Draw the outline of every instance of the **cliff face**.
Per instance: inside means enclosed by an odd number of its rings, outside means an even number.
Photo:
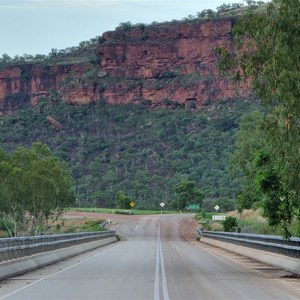
[[[3,113],[10,112],[23,103],[29,102],[34,105],[40,96],[57,97],[74,104],[85,104],[101,99],[110,104],[137,103],[145,102],[149,105],[155,106],[176,104],[193,105],[193,107],[200,107],[210,101],[233,98],[237,96],[236,86],[226,78],[219,76],[216,65],[217,59],[214,49],[218,47],[224,47],[231,50],[232,44],[232,19],[218,19],[199,23],[148,26],[127,31],[116,31],[104,33],[97,49],[98,64],[85,63],[58,65],[51,65],[27,64],[6,68],[0,71],[0,108]],[[246,87],[241,87],[239,96],[246,96],[249,92]]]
[[[80,76],[89,69],[90,64],[54,65],[51,66],[35,64],[24,64],[5,68],[4,70],[0,70],[0,110],[2,113],[9,113],[26,103],[36,104],[39,98],[51,96],[52,91],[57,91],[57,94],[62,94],[62,98],[66,97],[66,100],[73,96],[74,92],[71,88],[66,95],[63,95],[64,88],[63,83],[71,76]],[[82,96],[82,87],[81,86],[75,94],[74,100],[84,104],[87,100],[89,101],[93,98],[92,94]]]

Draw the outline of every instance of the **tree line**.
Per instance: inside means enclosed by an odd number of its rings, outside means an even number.
[[[48,54],[36,54],[34,55],[30,54],[16,55],[12,57],[6,53],[2,54],[2,57],[0,57],[0,66],[12,65],[13,64],[36,63],[40,63],[50,61],[55,58],[61,58],[65,56],[74,55],[79,51],[84,50],[89,50],[94,49],[98,42],[98,36],[89,40],[80,42],[78,46],[68,47],[64,49],[60,49],[52,48]]]
[[[82,50],[93,49],[97,46],[99,40],[99,36],[97,36],[88,40],[80,42],[77,46],[69,47],[64,49],[60,49],[52,48],[48,54],[30,54],[16,55],[13,57],[6,53],[2,54],[2,57],[0,57],[0,66],[4,66],[12,64],[35,63],[40,63],[50,61],[55,58],[59,57],[63,57],[67,55],[73,55],[77,52]],[[155,21],[148,25],[143,23],[133,24],[129,21],[125,22],[121,22],[114,30],[121,31],[126,31],[135,28],[142,28],[146,26],[160,26],[166,24],[178,23],[185,22],[193,22],[198,21],[204,19],[217,17],[221,16],[223,12],[233,11],[240,8],[247,7],[257,7],[265,4],[264,1],[246,0],[245,3],[224,3],[216,8],[216,11],[209,9],[205,9],[200,12],[197,12],[196,15],[190,15],[186,17],[181,20],[174,20],[167,22],[157,22]]]
[[[143,28],[147,26],[152,27],[166,25],[181,23],[192,22],[196,22],[207,19],[213,18],[222,17],[224,12],[232,12],[237,9],[246,8],[256,8],[265,4],[265,1],[246,0],[245,3],[227,3],[229,4],[224,3],[216,8],[216,10],[210,9],[203,9],[202,11],[198,12],[194,15],[191,14],[181,20],[175,20],[163,22],[158,22],[154,21],[148,25],[144,23],[140,23],[134,24],[129,21],[125,22],[121,22],[114,30],[121,31],[127,31],[136,28]]]
[[[234,149],[235,136],[241,117],[256,106],[256,102],[246,101],[239,99],[214,103],[205,107],[200,111],[187,107],[168,107],[153,110],[146,107],[143,101],[138,105],[130,105],[110,106],[101,101],[89,105],[73,106],[63,102],[54,102],[44,99],[33,107],[29,105],[19,109],[14,115],[2,117],[0,129],[0,144],[7,152],[12,152],[19,146],[29,147],[35,142],[39,141],[47,145],[56,156],[68,163],[74,182],[77,206],[103,207],[114,208],[116,196],[119,190],[134,197],[137,209],[156,209],[163,200],[167,209],[171,209],[175,194],[175,185],[186,180],[194,182],[206,195],[203,201],[203,209],[214,208],[211,203],[218,199],[233,199],[240,184],[239,179],[231,180],[229,172],[229,158]],[[61,125],[56,128],[49,121],[49,115]]]

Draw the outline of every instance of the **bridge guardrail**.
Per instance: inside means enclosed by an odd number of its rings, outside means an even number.
[[[48,251],[51,251],[80,244],[107,238],[112,237],[116,235],[116,231],[105,231],[101,232],[75,233],[68,234],[48,235],[36,236],[22,237],[10,238],[6,238],[0,239],[0,262],[6,261]]]
[[[208,238],[219,240],[225,242],[232,243],[243,246],[257,249],[285,255],[291,257],[300,258],[300,238],[293,237],[289,240],[284,240],[281,236],[273,235],[250,234],[242,233],[224,232],[208,231],[198,228],[197,233],[201,236]]]

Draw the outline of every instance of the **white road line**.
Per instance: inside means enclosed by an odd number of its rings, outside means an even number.
[[[134,232],[136,232],[139,226],[139,224],[137,224],[135,229]]]
[[[162,285],[163,299],[165,300],[169,300],[169,297],[167,285],[166,274],[165,270],[164,261],[162,250],[160,235],[160,226],[158,223],[157,228],[157,236],[156,257],[156,267],[155,274],[154,295],[154,300],[160,300],[160,271],[161,269],[162,279]]]
[[[161,263],[162,279],[162,284],[164,300],[169,300],[168,290],[167,285],[166,274],[165,269],[163,256],[161,242],[160,243],[160,253]]]
[[[159,282],[160,278],[160,274],[159,270],[160,264],[160,256],[158,244],[159,244],[159,238],[158,231],[157,229],[157,234],[156,245],[157,243],[156,250],[156,264],[155,275],[154,292],[154,300],[160,300]]]
[[[137,224],[134,231],[132,235],[129,239],[130,242],[138,229],[139,225],[139,224]]]

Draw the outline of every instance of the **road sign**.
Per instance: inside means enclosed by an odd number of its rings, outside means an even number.
[[[217,205],[214,207],[216,211],[218,211],[220,207]]]
[[[163,202],[160,203],[161,208],[163,208],[165,205],[165,203]]]
[[[226,216],[224,215],[213,215],[212,218],[212,220],[218,221],[222,221],[226,220]]]
[[[200,205],[199,204],[195,204],[191,203],[190,205],[189,203],[187,208],[191,210],[195,210],[200,209]]]
[[[135,203],[132,201],[131,203],[130,201],[130,206],[133,207],[134,207]]]

